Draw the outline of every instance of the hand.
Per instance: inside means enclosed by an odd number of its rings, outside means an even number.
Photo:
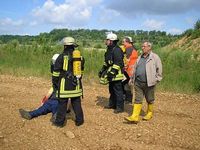
[[[44,96],[41,101],[41,104],[43,104],[47,101],[49,97],[48,96]]]
[[[132,86],[134,83],[133,84],[133,79],[130,79],[128,83],[128,85]]]

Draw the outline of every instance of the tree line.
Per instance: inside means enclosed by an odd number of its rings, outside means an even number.
[[[77,39],[79,45],[80,45],[84,47],[94,47],[99,48],[103,47],[102,44],[104,44],[105,37],[107,32],[110,32],[110,30],[105,30],[107,29],[102,30],[98,30],[94,29],[90,30],[91,29],[78,29],[74,30],[68,29],[54,29],[48,33],[39,33],[41,34],[35,36],[23,35],[1,35],[0,38],[0,44],[6,44],[14,40],[19,42],[19,44],[26,44],[31,45],[34,43],[36,43],[40,45],[47,44],[53,45],[59,43],[63,37],[67,36],[71,36]],[[121,39],[125,36],[130,36],[134,39],[135,43],[140,43],[145,40],[149,40],[150,41],[155,45],[162,47],[168,44],[173,41],[179,37],[179,35],[174,35],[168,34],[164,31],[160,31],[152,30],[154,31],[133,30],[117,30],[119,31],[113,31],[118,35],[119,39]]]
[[[104,30],[90,29],[74,29],[76,30],[68,29],[54,29],[48,33],[45,32],[38,35],[33,36],[27,35],[0,35],[0,44],[7,44],[12,43],[28,45],[42,45],[40,46],[46,45],[53,46],[51,45],[59,44],[63,37],[67,36],[71,36],[75,38],[80,46],[86,48],[104,48],[104,42],[106,35],[107,32],[110,32],[110,30],[102,29]],[[152,42],[154,46],[159,47],[163,47],[180,38],[184,36],[186,36],[190,38],[191,39],[195,39],[199,37],[200,37],[200,20],[197,20],[194,25],[193,29],[189,29],[184,32],[180,35],[175,35],[169,34],[164,31],[160,31],[152,30],[154,31],[134,30],[124,30],[112,31],[117,34],[120,40],[125,36],[131,36],[133,39],[136,47],[137,49],[137,45],[140,46],[141,42],[145,40],[148,40]]]

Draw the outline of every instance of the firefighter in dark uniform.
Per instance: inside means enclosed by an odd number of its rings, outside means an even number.
[[[81,126],[84,122],[84,117],[82,108],[81,104],[82,88],[81,77],[82,79],[82,74],[84,67],[84,60],[82,56],[80,56],[80,51],[74,49],[78,46],[75,42],[75,39],[71,37],[65,37],[63,40],[64,50],[62,54],[60,54],[55,63],[55,65],[52,77],[53,88],[56,93],[56,95],[58,98],[58,107],[55,119],[52,124],[58,127],[63,127],[65,122],[65,118],[67,110],[67,104],[69,99],[71,99],[72,108],[73,108],[76,117],[75,122],[76,126]]]
[[[124,106],[123,91],[122,80],[124,79],[123,70],[124,64],[123,59],[124,55],[122,50],[117,44],[118,40],[117,35],[113,33],[109,33],[107,36],[106,40],[107,50],[104,57],[105,57],[104,65],[103,66],[99,73],[100,83],[103,84],[107,84],[105,83],[109,82],[109,91],[110,95],[109,102],[108,106],[105,106],[106,109],[114,109],[114,113],[120,113],[124,111]]]

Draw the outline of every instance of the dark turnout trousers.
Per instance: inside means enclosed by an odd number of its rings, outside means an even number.
[[[117,109],[124,110],[124,104],[123,93],[123,89],[122,82],[120,79],[119,81],[115,81],[109,82],[109,91],[110,95],[109,102],[109,106],[114,108]]]
[[[67,112],[67,108],[68,98],[66,99],[60,99],[58,103],[58,107],[55,120],[54,124],[57,126],[61,126],[60,127],[64,126],[66,113]],[[79,97],[74,97],[76,98],[71,98],[71,102],[73,110],[74,110],[75,116],[76,118],[75,123],[77,126],[82,125],[84,121],[84,117],[83,112],[81,105],[81,98]]]

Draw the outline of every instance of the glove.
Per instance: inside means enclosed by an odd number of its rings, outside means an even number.
[[[115,78],[115,74],[114,74],[110,72],[108,72],[107,77],[107,79],[109,82],[112,81],[113,78]]]
[[[103,73],[107,70],[107,66],[103,65],[101,69],[98,74],[99,78],[101,78]]]

